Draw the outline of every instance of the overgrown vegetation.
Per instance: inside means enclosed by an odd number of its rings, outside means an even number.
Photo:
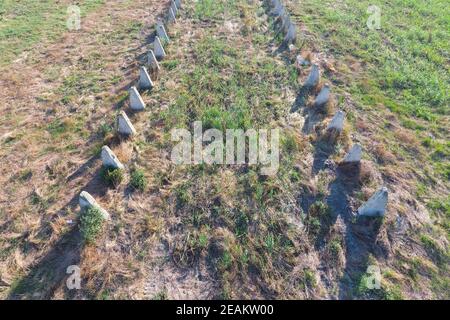
[[[142,170],[136,169],[133,171],[132,171],[130,179],[130,186],[134,189],[141,191],[145,191],[146,188],[148,183],[146,177],[145,178],[145,174]]]
[[[85,242],[89,244],[93,244],[101,232],[102,230],[104,219],[100,210],[94,207],[91,207],[82,212],[80,220],[80,231],[82,235]]]
[[[102,167],[101,174],[102,177],[105,182],[110,186],[116,188],[121,184],[124,178],[124,173],[122,169],[115,168],[111,167]]]

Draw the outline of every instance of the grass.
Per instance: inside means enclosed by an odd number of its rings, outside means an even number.
[[[400,287],[396,285],[389,284],[381,279],[380,288],[374,288],[370,287],[374,284],[373,276],[374,278],[374,274],[369,273],[365,273],[361,275],[359,283],[356,289],[356,296],[360,298],[368,299],[387,300],[403,300],[404,298]]]
[[[146,187],[147,187],[148,183],[143,170],[136,169],[132,171],[130,179],[130,185],[133,189],[141,191],[145,191]]]
[[[398,114],[401,121],[415,130],[417,135],[424,136],[423,131],[430,132],[444,140],[448,140],[448,132],[444,129],[448,127],[449,113],[450,74],[448,70],[448,57],[450,38],[449,33],[445,31],[449,29],[449,17],[446,1],[433,1],[432,5],[411,0],[407,1],[398,0],[387,3],[351,0],[342,2],[326,1],[319,3],[312,0],[302,0],[298,6],[292,2],[290,9],[299,16],[312,33],[325,35],[316,38],[321,48],[329,52],[343,64],[348,65],[357,61],[362,64],[350,81],[342,83],[360,105],[362,109],[379,109],[380,104]],[[369,15],[365,12],[370,5],[378,5],[381,9],[381,30],[369,30],[365,24]],[[428,160],[434,165],[436,172],[448,180],[449,156],[434,158],[432,149]],[[450,147],[446,144],[444,148],[447,155]],[[352,71],[338,70],[350,75]],[[342,80],[334,77],[334,81]]]
[[[161,239],[170,239],[171,250],[163,258],[165,266],[174,262],[177,268],[157,266],[161,261],[152,258],[150,262],[158,267],[158,278],[198,266],[214,284],[216,298],[253,299],[339,297],[338,287],[346,276],[357,279],[348,290],[359,298],[398,299],[422,292],[428,297],[431,289],[437,297],[448,297],[448,275],[444,267],[447,257],[442,245],[442,231],[448,237],[448,198],[431,196],[428,173],[421,167],[408,176],[412,186],[404,184],[396,163],[400,158],[409,163],[417,156],[427,169],[426,158],[434,165],[430,177],[439,182],[448,176],[449,147],[445,131],[447,76],[436,71],[445,67],[446,34],[433,29],[431,39],[424,34],[418,38],[428,49],[423,53],[405,27],[393,28],[409,17],[395,15],[395,22],[385,18],[398,13],[399,1],[384,7],[382,25],[386,32],[369,33],[364,27],[366,2],[302,1],[291,9],[298,24],[303,23],[318,40],[320,50],[340,61],[336,76],[324,71],[323,76],[333,83],[340,106],[347,107],[348,97],[356,101],[356,108],[348,111],[348,120],[353,126],[362,114],[376,114],[380,119],[369,124],[380,129],[371,137],[380,143],[374,147],[378,157],[373,156],[369,147],[364,157],[373,162],[377,175],[370,184],[345,196],[365,200],[375,183],[388,181],[401,189],[401,209],[395,195],[376,242],[371,247],[394,254],[402,252],[416,230],[411,228],[391,252],[392,239],[384,234],[398,235],[396,227],[412,212],[419,215],[422,209],[415,202],[427,204],[435,224],[426,226],[417,237],[425,250],[406,263],[410,268],[401,281],[395,276],[405,266],[380,259],[379,264],[388,264],[392,271],[380,290],[367,292],[362,285],[369,275],[357,273],[340,258],[353,259],[350,240],[366,239],[363,228],[360,236],[347,237],[347,233],[362,227],[327,203],[335,178],[333,165],[317,174],[311,173],[315,136],[304,134],[288,113],[298,87],[298,75],[287,54],[271,55],[269,45],[278,45],[257,1],[201,0],[187,4],[180,19],[189,18],[168,30],[173,43],[167,47],[168,59],[161,63],[162,72],[152,93],[142,97],[156,106],[132,118],[140,132],[133,140],[119,143],[134,148],[127,167],[136,168],[129,173],[129,184],[122,183],[129,172],[105,168],[102,173],[103,179],[117,190],[108,190],[97,200],[109,203],[114,213],[114,230],[100,238],[104,222],[96,211],[83,213],[80,219],[80,229],[86,242],[93,245],[84,247],[80,257],[87,288],[80,293],[80,297],[120,298],[134,296],[125,288],[138,288],[148,268],[140,269],[145,261],[161,253],[155,251]],[[126,106],[127,93],[120,90],[112,97],[108,93],[122,87],[123,73],[110,70],[129,70],[125,61],[135,61],[137,52],[131,50],[144,26],[143,21],[129,21],[114,28],[114,35],[99,28],[91,40],[106,52],[86,52],[60,80],[61,64],[45,72],[46,81],[57,83],[38,102],[49,106],[56,115],[46,118],[29,139],[39,146],[39,165],[46,164],[45,170],[20,170],[7,185],[8,194],[14,194],[22,186],[46,181],[44,192],[33,194],[20,209],[22,214],[5,224],[5,234],[28,234],[35,242],[37,258],[67,229],[65,217],[73,217],[65,192],[90,186],[96,169],[85,157],[98,156],[99,148],[112,137],[112,105],[121,108]],[[202,120],[204,129],[237,129],[282,127],[280,168],[274,177],[261,176],[258,166],[201,165],[184,167],[170,165],[165,156],[171,152],[170,130],[177,127],[192,129],[192,122]],[[29,249],[21,237],[0,241],[1,262],[16,267],[16,275],[24,272],[15,261]],[[405,5],[432,16],[429,27],[445,24],[444,20],[433,16],[440,5],[439,1],[431,9],[409,2]],[[395,113],[403,130],[389,131],[391,119],[384,116],[390,108]],[[152,297],[159,299],[173,299],[171,288],[159,287]],[[4,143],[7,148],[20,147],[21,137],[30,137],[24,131]],[[330,157],[336,163],[346,147],[337,146]],[[38,238],[32,238],[38,231],[29,217],[42,219]],[[0,219],[11,216],[11,210],[1,208]],[[53,163],[55,153],[66,161]],[[418,136],[411,140],[404,128]],[[334,212],[340,219],[332,226]],[[11,2],[6,2],[6,11],[11,12]],[[417,60],[416,74],[404,73],[414,69]],[[404,60],[399,48],[407,50]],[[415,200],[407,198],[410,189]],[[127,187],[135,191],[130,196]],[[115,261],[113,266],[103,261]]]
[[[114,188],[116,188],[121,184],[124,179],[124,170],[116,168],[108,167],[102,167],[101,173],[100,173],[102,178],[107,184],[108,185]]]
[[[35,1],[33,0],[16,1],[12,0],[5,0],[0,3],[0,49],[1,55],[0,62],[0,66],[5,66],[19,57],[22,53],[31,49],[39,42],[53,41],[60,36],[62,32],[67,31],[66,23],[67,15],[66,15],[69,4],[62,1],[56,3],[50,0]],[[85,0],[79,2],[82,17],[100,6],[104,4],[104,0]]]
[[[335,259],[342,251],[342,248],[341,241],[337,239],[335,239],[329,244],[329,248],[332,255]]]
[[[236,6],[237,0],[232,0],[225,2],[221,1],[207,0],[199,0],[196,5],[194,17],[198,19],[219,19],[223,18],[223,14],[227,13],[231,10],[236,10]]]
[[[107,6],[101,7],[102,1],[79,1],[83,16],[81,31],[65,34],[65,10],[70,3],[66,1],[25,1],[1,1],[0,28],[0,68],[6,67],[2,80],[9,84],[2,93],[9,98],[1,104],[2,134],[11,132],[2,142],[1,158],[4,163],[16,163],[18,168],[3,176],[4,192],[11,200],[7,206],[1,208],[0,220],[6,227],[5,232],[14,234],[13,238],[0,242],[0,264],[11,266],[9,276],[13,279],[34,274],[33,270],[42,275],[47,267],[55,275],[65,263],[50,266],[46,262],[34,264],[52,250],[52,245],[59,241],[66,248],[78,239],[63,237],[72,228],[70,220],[75,221],[77,201],[69,204],[68,197],[75,199],[80,191],[92,182],[98,182],[98,176],[86,174],[91,170],[97,171],[99,162],[89,162],[98,159],[99,148],[112,138],[110,125],[114,120],[116,100],[109,99],[116,91],[126,97],[126,91],[121,89],[125,82],[131,81],[135,75],[126,73],[124,68],[132,68],[135,57],[133,49],[141,45],[143,21],[137,12],[147,17],[149,6],[157,11],[158,4],[138,3],[129,1],[109,2]],[[96,257],[89,246],[83,248],[80,263],[85,264]],[[56,278],[41,278],[44,287],[38,293],[42,298],[51,286],[56,284]],[[148,216],[159,223],[162,219],[146,212],[133,218],[147,232],[143,215]],[[122,263],[115,259],[115,263],[124,265],[124,270],[132,270],[128,263],[135,261],[132,253]],[[22,241],[21,234],[31,232],[30,241],[37,241],[35,246],[30,246],[28,241]],[[95,283],[107,283],[107,277],[100,278],[109,272],[103,270],[101,276],[94,275]],[[30,285],[24,288],[23,293],[31,297],[38,289]],[[2,298],[17,291],[12,287],[0,292]],[[13,105],[30,106],[13,113],[9,108]],[[16,34],[3,38],[7,28],[15,28]],[[21,26],[34,28],[28,35],[20,30]],[[26,255],[33,265],[22,263],[22,255]],[[60,255],[61,259],[72,254],[71,250],[66,250]],[[20,254],[16,258],[2,253],[11,251]],[[18,58],[13,51],[25,57],[16,63],[11,61]],[[15,72],[11,66],[25,66],[20,72]],[[29,80],[36,83],[33,87],[21,85]],[[129,227],[129,222],[117,221],[117,225]],[[36,15],[36,24],[25,16]],[[94,245],[103,245],[102,239],[96,238]],[[31,185],[39,187],[35,195]],[[99,189],[106,190],[104,184],[98,184]],[[121,206],[121,202],[113,205],[116,210]],[[111,295],[117,297],[117,292],[112,290]],[[9,95],[8,90],[19,93]],[[110,22],[111,29],[104,28]],[[112,24],[112,15],[117,19]],[[118,189],[126,188],[123,183]],[[93,270],[89,265],[85,270]],[[94,296],[87,292],[86,297]]]
[[[283,186],[283,180],[299,182],[301,177],[292,173],[291,163],[301,149],[294,134],[285,133],[282,144],[291,153],[285,157],[278,176],[271,178],[261,176],[257,167],[244,168],[238,166],[229,168],[219,165],[202,165],[185,168],[177,167],[169,180],[176,178],[170,194],[175,203],[175,211],[171,213],[183,220],[182,234],[195,235],[183,251],[195,253],[197,259],[207,259],[213,261],[221,284],[221,297],[243,297],[249,293],[236,291],[237,286],[250,288],[251,273],[259,274],[258,278],[267,286],[280,282],[288,282],[289,275],[282,270],[289,270],[294,262],[295,249],[289,225],[278,211],[288,194],[290,182]],[[247,32],[247,28],[258,28],[257,16],[247,3],[240,1],[198,1],[191,13],[196,20],[223,20],[230,15],[235,17],[240,14],[243,22],[242,29],[234,34],[217,34],[217,27],[213,21],[198,31],[198,39],[193,45],[194,58],[177,59],[177,66],[170,66],[161,80],[164,85],[166,79],[178,76],[176,95],[172,92],[160,93],[171,102],[166,111],[152,114],[151,122],[164,124],[162,129],[169,133],[172,128],[191,128],[193,121],[202,120],[203,130],[211,128],[222,130],[230,129],[271,128],[290,107],[288,103],[277,98],[281,90],[292,85],[293,67],[280,66],[278,59],[266,54],[252,55],[247,51],[263,52],[272,35],[258,32]],[[166,134],[162,138],[167,140],[158,144],[170,149],[170,135]],[[176,257],[187,256],[177,253]],[[246,41],[236,41],[237,37]]]
[[[438,272],[432,277],[429,272],[426,277],[436,284],[433,295],[443,296],[444,280],[449,275],[442,263],[446,260],[446,252],[434,238],[449,239],[449,216],[446,209],[450,167],[449,122],[449,110],[450,75],[448,71],[449,33],[449,16],[446,1],[435,1],[431,4],[414,1],[401,1],[379,2],[348,0],[343,2],[303,0],[286,2],[295,20],[306,29],[307,36],[300,40],[304,49],[323,53],[338,71],[324,70],[322,76],[333,84],[334,93],[340,97],[344,93],[351,95],[352,111],[357,116],[348,119],[351,125],[363,134],[367,130],[373,134],[369,142],[378,142],[373,151],[367,149],[368,156],[377,161],[379,170],[388,175],[392,174],[407,175],[411,173],[416,176],[412,183],[416,187],[414,197],[427,206],[435,222],[423,235],[423,230],[416,229],[421,243],[431,260],[438,266]],[[370,14],[366,12],[370,5],[378,5],[381,10],[381,30],[369,30],[365,24]],[[377,296],[382,298],[398,297],[395,284],[390,291]],[[358,128],[357,118],[363,118],[367,123],[367,127]],[[320,219],[312,219],[311,224],[319,228]],[[409,184],[406,180],[401,179],[399,184]]]
[[[421,235],[420,239],[425,249],[432,258],[436,261],[438,265],[444,265],[445,268],[450,260],[450,256],[448,252],[447,254],[444,249],[439,246],[432,238],[427,235]]]
[[[282,105],[276,105],[272,99],[275,95],[276,89],[272,84],[259,80],[265,78],[272,78],[280,87],[288,83],[288,72],[283,69],[276,68],[274,62],[267,58],[256,61],[232,45],[223,41],[212,36],[206,34],[196,46],[197,62],[192,71],[182,77],[183,87],[189,88],[189,91],[181,92],[175,103],[168,109],[166,119],[167,125],[182,126],[190,125],[194,120],[202,120],[204,130],[211,128],[221,129],[245,129],[251,127],[257,127],[258,123],[265,123],[276,116],[267,107],[269,106],[281,113]]]
[[[80,231],[85,242],[89,244],[93,244],[101,232],[102,231],[103,223],[104,219],[100,210],[94,207],[90,207],[82,213],[80,220]]]
[[[323,228],[329,225],[330,216],[331,212],[327,204],[319,200],[311,205],[308,212],[307,221],[307,228],[309,233],[314,236],[318,236]]]

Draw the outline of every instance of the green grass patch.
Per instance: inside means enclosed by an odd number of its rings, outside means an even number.
[[[328,51],[346,67],[355,61],[359,62],[356,72],[349,68],[338,71],[342,76],[343,72],[350,81],[342,81],[332,74],[332,80],[337,80],[342,88],[349,92],[362,109],[379,109],[381,104],[398,115],[404,126],[415,130],[432,132],[443,140],[448,140],[448,135],[445,129],[448,125],[448,118],[450,114],[450,74],[448,70],[448,54],[450,47],[450,19],[447,0],[438,0],[431,3],[409,0],[397,0],[386,2],[364,0],[332,1],[303,0],[298,3],[290,1],[289,8],[305,24],[308,29],[318,36],[317,40],[323,51]],[[440,146],[437,141],[428,157],[436,173],[445,179],[450,181],[450,160],[448,156],[448,146]],[[369,30],[366,24],[370,14],[366,10],[373,4],[381,9],[381,30]]]
[[[142,170],[136,169],[133,171],[132,172],[130,178],[130,187],[136,190],[143,191],[145,191],[146,188],[148,183],[144,173]]]
[[[0,67],[8,64],[17,58],[23,52],[31,49],[35,44],[49,40],[54,40],[59,37],[62,33],[68,31],[66,23],[68,17],[67,12],[68,7],[67,3],[48,0],[23,0],[19,1],[11,0],[2,0],[0,3],[0,53]],[[77,2],[81,12],[82,19],[88,13],[104,4],[104,0],[86,0]]]
[[[116,188],[121,184],[124,179],[124,173],[122,169],[107,167],[102,167],[101,172],[101,176],[104,181],[111,187]]]
[[[80,231],[85,242],[89,244],[94,243],[97,238],[102,230],[104,219],[100,210],[94,207],[90,207],[82,213],[80,220]]]
[[[223,18],[223,14],[228,13],[232,10],[236,10],[236,0],[221,1],[213,0],[198,0],[196,3],[194,17],[198,19],[204,19],[209,20]]]

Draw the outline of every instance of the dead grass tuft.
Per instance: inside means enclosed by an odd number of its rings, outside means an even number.
[[[377,170],[373,164],[374,163],[365,160],[361,160],[360,165],[360,173],[359,180],[361,185],[364,186],[371,185],[377,177]]]
[[[386,147],[384,144],[377,144],[374,149],[374,151],[373,151],[376,158],[381,164],[391,164],[395,162],[396,158]]]
[[[133,144],[129,142],[124,142],[113,148],[115,149],[112,151],[115,153],[119,160],[123,163],[127,163],[132,159],[133,155]]]
[[[412,148],[417,149],[419,145],[419,142],[415,135],[411,130],[400,128],[399,128],[395,130],[394,134],[397,139],[403,143],[407,144]]]

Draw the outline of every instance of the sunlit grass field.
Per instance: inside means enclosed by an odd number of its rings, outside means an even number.
[[[354,99],[358,99],[362,107],[376,108],[379,103],[398,114],[404,127],[415,130],[422,141],[429,149],[429,161],[433,163],[438,173],[448,181],[450,177],[450,143],[449,139],[450,93],[449,51],[450,47],[450,13],[448,2],[444,0],[428,1],[405,0],[383,1],[358,1],[354,0],[332,1],[301,0],[290,2],[290,7],[309,30],[318,35],[315,39],[320,45],[334,56],[350,64],[357,60],[362,67],[345,85]],[[371,13],[366,10],[373,5],[379,6],[381,15],[380,30],[371,30],[365,25]],[[428,134],[436,136],[438,140],[430,139]]]
[[[167,28],[171,41],[165,48],[167,54],[153,88],[140,94],[148,106],[142,113],[129,112],[128,88],[136,83],[139,67],[145,64],[155,22],[169,4],[153,0],[139,0],[139,11],[134,1],[78,0],[86,30],[72,33],[66,29],[67,8],[73,1],[4,0],[0,4],[0,70],[6,70],[0,83],[8,84],[9,100],[0,102],[0,119],[2,123],[0,160],[14,167],[3,175],[0,214],[0,280],[6,279],[7,286],[0,288],[0,297],[15,298],[43,297],[103,299],[143,298],[142,283],[155,285],[152,298],[174,298],[175,291],[166,288],[166,279],[189,279],[181,284],[201,296],[223,299],[318,299],[331,298],[380,299],[449,298],[450,287],[448,273],[450,230],[450,77],[449,68],[450,18],[448,1],[284,0],[299,33],[293,48],[279,49],[282,39],[265,0],[187,0],[176,24]],[[175,128],[191,129],[194,121],[202,121],[204,130],[281,128],[279,171],[273,176],[262,176],[257,166],[202,165],[194,166],[174,166],[169,160],[174,143],[170,132]],[[306,101],[303,112],[290,112],[310,68],[295,66],[297,55],[308,53],[321,67],[321,84],[331,82],[333,99],[329,111],[319,116],[313,131],[303,132],[311,100]],[[112,219],[94,231],[100,235],[85,245],[78,237],[78,192],[90,187],[98,201],[111,213]],[[373,233],[351,214],[383,184],[391,190],[388,213]],[[350,193],[338,192],[343,188],[336,167],[355,142],[363,145],[363,172]],[[100,169],[100,148],[109,144],[125,166],[118,183],[107,185]],[[324,130],[338,108],[346,112],[345,129],[325,158],[320,148]],[[85,287],[75,293],[64,288],[66,262],[82,265]],[[115,117],[119,111],[127,111],[138,132],[132,139],[117,138]],[[368,265],[379,265],[383,272],[383,289],[373,292],[365,287]],[[366,26],[369,7],[375,5],[381,9],[381,28],[373,31]],[[193,269],[203,272],[203,282],[197,282]],[[317,159],[327,158],[316,172],[313,167]],[[17,74],[11,66],[19,65],[28,70]],[[53,250],[59,259],[46,259]],[[20,106],[15,113],[9,108],[16,103]],[[206,283],[215,289],[206,294]]]
[[[73,3],[71,1],[39,0],[26,0],[22,1],[8,0],[2,0],[0,3],[0,66],[6,65],[12,61],[19,58],[21,54],[33,48],[36,43],[46,40],[55,40],[67,30],[66,24],[67,18],[67,7]],[[77,2],[81,9],[82,16],[104,4],[104,0],[86,0]]]

